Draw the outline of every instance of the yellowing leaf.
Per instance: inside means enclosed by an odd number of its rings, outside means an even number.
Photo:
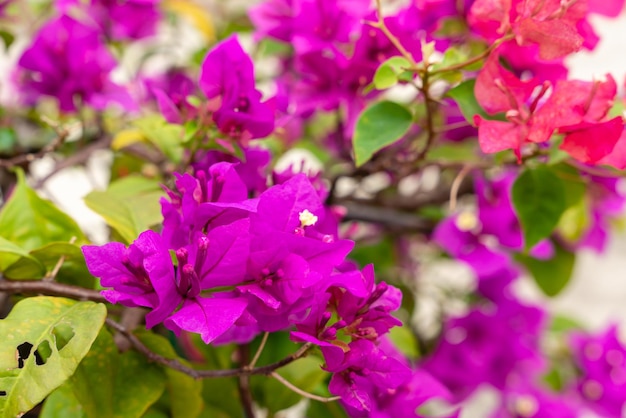
[[[215,39],[215,30],[211,16],[206,9],[202,7],[195,2],[190,0],[167,0],[163,3],[166,9],[187,19],[195,26],[198,31],[204,35],[207,40],[211,41]]]
[[[116,134],[112,141],[111,146],[113,150],[119,150],[135,143],[143,141],[147,141],[145,135],[138,129],[126,129]]]

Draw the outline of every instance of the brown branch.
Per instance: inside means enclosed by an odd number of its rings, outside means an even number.
[[[250,388],[250,375],[240,375],[238,378],[238,390],[241,402],[244,412],[245,418],[255,418],[255,413],[254,411],[252,394]],[[239,345],[237,349],[237,353],[239,358],[239,363],[245,367],[249,367],[248,363],[250,354],[249,351],[250,348],[249,344]]]
[[[104,303],[108,301],[101,295],[99,291],[84,288],[76,286],[59,283],[51,281],[33,280],[23,280],[15,281],[4,279],[0,274],[0,292],[24,294],[42,294],[56,296],[68,297],[80,300],[87,300]]]
[[[274,363],[263,366],[251,368],[247,366],[225,370],[196,370],[181,363],[174,359],[168,359],[153,352],[125,327],[107,317],[107,324],[128,339],[135,349],[146,356],[150,360],[179,371],[197,379],[227,377],[246,375],[268,375],[275,370],[289,364],[305,355],[313,344],[307,343],[302,346],[294,353]],[[48,281],[35,280],[22,280],[18,281],[6,280],[0,274],[0,292],[24,294],[40,294],[69,297],[80,300],[87,300],[104,303],[108,301],[98,291],[71,285]]]
[[[35,190],[41,188],[45,182],[62,170],[75,165],[83,164],[88,161],[94,151],[101,149],[108,149],[112,140],[109,134],[100,137],[95,141],[59,162],[55,166],[52,171],[42,178],[38,180],[34,186]]]
[[[60,147],[65,141],[69,135],[68,130],[61,130],[53,140],[36,152],[32,153],[21,154],[10,158],[0,158],[0,167],[6,168],[10,168],[34,161],[41,158]]]
[[[275,370],[289,364],[305,355],[312,345],[311,343],[307,343],[300,347],[297,351],[281,360],[271,364],[254,368],[242,367],[232,369],[218,370],[200,370],[194,369],[181,363],[175,359],[168,359],[153,352],[146,346],[133,334],[120,324],[108,318],[105,323],[126,337],[131,343],[135,349],[147,357],[151,361],[161,364],[190,376],[196,379],[211,378],[232,377],[246,375],[268,375]]]

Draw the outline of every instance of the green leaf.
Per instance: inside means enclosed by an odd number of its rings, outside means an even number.
[[[226,417],[236,417],[243,416],[242,408],[239,399],[239,393],[237,383],[234,378],[226,378],[222,379],[203,379],[203,398],[209,409],[219,411]]]
[[[72,391],[71,386],[67,384],[63,384],[48,396],[44,404],[39,418],[57,418],[61,417],[66,418],[88,418],[84,411],[82,406],[78,401]]]
[[[7,279],[38,279],[44,276],[45,272],[45,268],[43,264],[29,254],[28,252],[4,238],[0,237],[0,270]]]
[[[17,143],[17,139],[15,134],[12,129],[4,128],[0,128],[0,153],[8,153],[15,147]]]
[[[404,107],[396,103],[388,101],[385,101],[376,103],[363,111],[357,121],[353,141],[356,166],[360,166],[366,162],[372,157],[374,153],[400,139],[408,130],[412,123],[412,114]]]
[[[476,142],[472,141],[462,141],[462,142],[450,144],[443,144],[432,148],[428,154],[428,160],[459,162],[465,162],[478,161],[479,159],[477,152]]]
[[[383,90],[392,87],[398,83],[400,75],[404,73],[406,68],[410,68],[410,64],[407,59],[401,56],[394,56],[382,62],[376,71],[373,80],[374,87],[379,90]]]
[[[153,145],[163,152],[172,162],[177,163],[181,161],[183,154],[183,149],[182,144],[185,137],[185,129],[183,126],[169,123],[160,115],[152,115],[135,121],[134,124],[146,137]]]
[[[314,356],[307,356],[277,370],[281,376],[297,387],[307,392],[314,392],[315,388],[328,377],[328,373],[321,369],[322,360]],[[274,413],[288,408],[294,405],[300,401],[302,397],[276,380],[265,376],[251,376],[251,384],[255,386],[257,390],[260,388],[264,394],[257,400],[264,406],[268,408],[270,412]]]
[[[389,337],[393,343],[395,347],[407,357],[411,359],[415,359],[419,357],[420,354],[418,350],[416,338],[411,331],[409,326],[407,324],[403,324],[403,326],[399,327],[395,327],[390,330]]]
[[[87,206],[103,217],[109,226],[115,229],[127,243],[132,242],[141,233],[162,220],[161,211],[159,200],[164,194],[156,181],[134,176],[128,176],[113,182],[106,191],[93,191],[84,198]]]
[[[169,396],[171,415],[172,418],[195,418],[199,415],[203,408],[202,389],[202,382],[182,373],[170,368],[165,368],[165,373],[167,379],[165,388],[166,392]],[[179,358],[170,344],[164,337],[148,332],[143,332],[137,335],[141,341],[152,351],[167,358],[176,358],[179,362],[189,365],[184,361]]]
[[[42,246],[51,242],[60,241],[69,242],[74,236],[79,243],[86,241],[84,235],[74,220],[50,202],[39,197],[36,192],[27,186],[23,171],[17,170],[18,181],[12,194],[0,213],[0,236],[29,251]]]
[[[432,70],[435,71],[465,62],[469,58],[467,54],[457,46],[450,46],[444,53],[442,60],[432,66]],[[436,77],[440,78],[454,84],[461,82],[463,78],[463,72],[459,70],[447,71],[437,74]]]
[[[574,167],[568,164],[562,163],[551,165],[550,169],[561,181],[565,194],[566,206],[571,207],[577,205],[582,201],[587,193],[588,189],[587,181],[583,179],[578,170]]]
[[[92,348],[69,381],[74,394],[82,406],[88,418],[140,418],[154,402],[158,400],[165,388],[165,376],[163,370],[155,364],[148,361],[145,356],[135,351],[128,351],[120,355],[111,335],[107,330],[103,329],[93,344]]]
[[[294,405],[303,398],[276,380],[265,376],[251,376],[250,383],[254,399],[261,405],[267,408],[273,413],[287,408]],[[305,391],[315,393],[316,389],[329,374],[319,367],[324,361],[313,354],[309,355],[277,370],[280,375],[297,387]],[[294,352],[299,347],[291,341],[287,332],[270,334],[267,344],[259,360],[259,365],[272,363],[281,359]],[[251,345],[251,352],[255,352],[258,339]]]
[[[526,250],[530,249],[543,239],[549,236],[553,231],[566,208],[566,197],[563,188],[563,183],[555,173],[546,166],[540,166],[534,169],[526,169],[516,180],[512,189],[512,201],[522,227]]]
[[[30,410],[64,382],[73,374],[81,360],[87,354],[101,327],[106,316],[105,305],[92,302],[78,302],[62,298],[46,297],[33,297],[22,300],[15,306],[6,319],[0,321],[0,383],[0,418],[12,418]]]
[[[451,98],[456,102],[464,117],[470,124],[474,126],[473,116],[480,115],[487,119],[491,119],[477,101],[475,95],[474,96],[475,79],[470,79],[461,83],[457,86],[449,90],[446,95]]]
[[[309,403],[306,414],[306,417],[315,418],[347,418],[348,416],[345,411],[342,407],[339,402],[334,402],[324,403],[311,400]]]
[[[575,262],[575,254],[564,249],[554,243],[555,254],[550,260],[540,260],[527,255],[517,255],[516,259],[525,266],[528,271],[530,272],[539,288],[548,296],[552,297],[558,295],[570,280]]]
[[[574,319],[563,315],[556,314],[551,318],[551,322],[549,326],[550,332],[563,334],[564,333],[569,333],[572,331],[584,331],[585,327],[581,323]]]
[[[4,44],[4,51],[8,50],[13,43],[15,39],[15,36],[11,33],[5,30],[0,30],[0,40],[1,38]]]

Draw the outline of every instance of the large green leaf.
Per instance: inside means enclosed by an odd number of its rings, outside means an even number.
[[[521,224],[525,242],[525,246],[527,250],[552,233],[567,207],[563,183],[551,169],[545,166],[538,166],[537,168],[525,170],[516,180],[512,189],[512,201]]]
[[[59,387],[48,396],[44,404],[39,418],[88,418],[82,406],[76,398],[71,388],[71,386],[66,383]]]
[[[51,242],[60,241],[69,242],[73,237],[79,242],[85,241],[84,235],[74,220],[49,201],[39,197],[36,192],[27,186],[23,172],[17,170],[18,182],[12,194],[0,213],[0,236],[5,238],[28,251],[38,248]]]
[[[28,411],[44,399],[47,395],[64,382],[72,375],[83,357],[87,354],[103,323],[106,315],[106,309],[103,304],[97,304],[93,302],[77,302],[69,299],[49,297],[33,297],[21,301],[15,306],[6,319],[0,321],[0,405],[0,418],[12,418]]]
[[[162,220],[159,200],[164,194],[157,181],[151,180],[136,176],[128,176],[113,182],[106,191],[93,191],[84,198],[87,206],[102,216],[111,227],[115,229],[126,242],[130,243],[141,233]]]
[[[120,354],[110,333],[106,330],[102,330],[95,341],[89,353],[84,359],[70,380],[72,390],[82,406],[88,418],[140,418],[154,402],[158,400],[165,388],[165,376],[163,370],[157,365],[148,361],[145,356],[133,350]]]
[[[167,380],[165,390],[169,397],[170,412],[172,418],[195,418],[199,415],[203,408],[202,389],[202,382],[182,373],[170,368],[165,368],[165,372]],[[167,358],[175,358],[182,363],[189,365],[177,356],[170,343],[164,337],[151,333],[146,332],[138,335],[142,342],[154,352]]]
[[[360,115],[357,121],[353,141],[353,146],[355,158],[355,164],[359,166],[365,163],[372,157],[374,153],[400,139],[408,130],[412,123],[412,115],[405,107],[396,103],[388,101],[382,101],[375,104],[364,110]]]
[[[570,252],[555,244],[555,252],[552,258],[547,260],[540,260],[527,255],[518,255],[516,259],[523,264],[533,277],[539,288],[548,296],[552,297],[558,295],[568,283],[571,277],[576,258],[574,253]]]

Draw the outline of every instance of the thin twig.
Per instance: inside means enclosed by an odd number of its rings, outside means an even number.
[[[384,22],[384,18],[382,12],[382,7],[381,0],[376,0],[377,17],[377,21],[375,22],[366,21],[365,23],[375,28],[379,29],[398,50],[405,59],[409,62],[410,66],[407,70],[411,71],[415,71],[419,70],[418,64],[415,60],[410,52],[404,47],[400,41],[389,29]]]
[[[265,346],[269,336],[269,332],[265,332],[263,336],[259,346],[253,358],[249,364],[248,363],[248,368],[253,369],[257,362]]]
[[[65,261],[65,255],[61,255],[58,260],[54,267],[49,274],[45,276],[42,280],[47,281],[54,281],[60,269]],[[69,241],[70,244],[72,244],[76,241],[76,237],[74,235]]]
[[[305,391],[295,386],[276,372],[271,372],[270,376],[274,378],[280,382],[285,386],[294,392],[306,398],[314,400],[325,403],[333,402],[341,399],[341,396],[329,397],[324,397],[312,394]]]
[[[429,72],[431,75],[459,70],[460,70],[477,62],[487,57],[501,44],[514,38],[514,34],[508,34],[503,37],[497,40],[481,53],[478,55],[466,61],[448,66],[434,69]]]
[[[453,181],[450,191],[449,209],[451,213],[456,209],[457,199],[459,189],[463,181],[469,172],[471,171],[472,167],[466,164],[457,175]]]
[[[50,173],[38,180],[34,186],[34,189],[39,189],[47,181],[62,170],[71,166],[83,164],[91,158],[94,152],[100,149],[105,149],[109,148],[112,139],[110,135],[104,135],[93,142],[57,163]]]
[[[61,130],[53,140],[36,152],[32,153],[21,154],[11,158],[0,159],[0,167],[6,168],[10,168],[27,163],[29,163],[44,156],[60,147],[66,140],[69,134],[68,130]]]

